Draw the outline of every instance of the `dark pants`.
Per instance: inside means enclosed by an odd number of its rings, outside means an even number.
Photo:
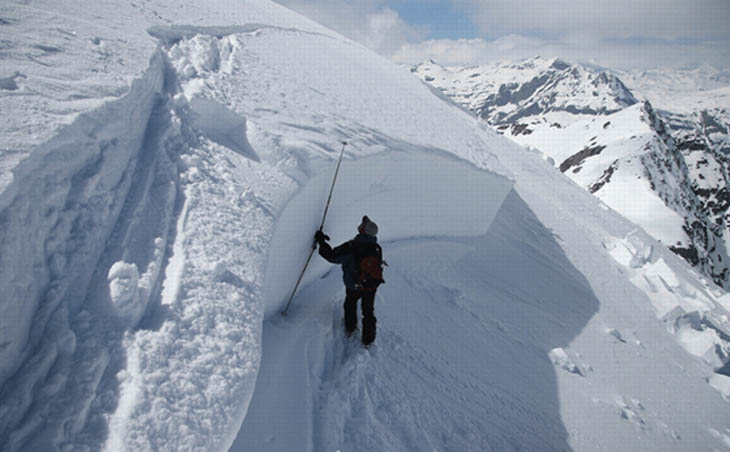
[[[346,289],[346,298],[344,304],[345,328],[348,333],[352,333],[357,328],[357,304],[358,300],[363,299],[361,304],[363,329],[362,334],[362,343],[368,345],[374,341],[376,333],[376,319],[374,315],[374,309],[375,291],[369,291]]]

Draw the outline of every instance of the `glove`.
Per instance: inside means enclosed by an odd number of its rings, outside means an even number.
[[[317,243],[321,244],[326,241],[330,240],[330,237],[325,234],[320,230],[318,230],[315,234],[314,238]]]

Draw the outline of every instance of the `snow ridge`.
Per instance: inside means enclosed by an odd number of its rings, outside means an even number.
[[[16,288],[3,305],[2,409],[0,413],[4,450],[49,449],[54,447],[136,449],[216,447],[242,418],[246,404],[242,392],[247,384],[253,385],[258,361],[256,316],[261,316],[256,287],[235,275],[224,262],[194,261],[207,267],[190,279],[191,270],[177,275],[192,264],[183,255],[215,244],[221,237],[185,236],[186,228],[195,228],[202,218],[214,219],[229,229],[241,219],[239,213],[220,213],[219,206],[201,201],[198,192],[210,190],[201,180],[194,156],[184,152],[197,140],[195,127],[218,141],[230,138],[224,131],[196,118],[218,117],[223,125],[230,116],[208,104],[174,103],[164,83],[174,80],[163,50],[153,55],[149,68],[130,88],[129,95],[82,115],[15,168],[13,181],[2,194],[3,218],[2,256],[3,262],[2,286]],[[215,384],[216,378],[228,382],[221,392],[208,391],[203,402],[222,405],[221,416],[229,420],[200,429],[194,407],[202,402],[194,388],[204,375]],[[189,413],[190,418],[162,424],[156,421],[172,412]],[[178,447],[154,427],[167,428],[176,423]],[[187,357],[204,356],[201,362],[179,368]],[[265,212],[257,222],[258,208],[249,209],[255,225],[271,215]],[[201,311],[200,303],[216,296],[219,302]],[[35,231],[36,243],[23,240],[28,230]],[[223,321],[209,322],[222,315],[236,322],[228,326]],[[108,439],[101,435],[109,418],[111,429]],[[188,241],[185,252],[171,244]],[[197,203],[195,214],[189,214],[189,202]],[[245,142],[235,142],[238,151],[245,151]],[[195,286],[206,295],[196,299]],[[222,368],[233,374],[215,376]],[[202,287],[223,284],[217,291]],[[232,363],[221,366],[217,356]],[[229,403],[231,399],[244,401],[242,405]],[[165,322],[171,316],[178,321]]]
[[[31,437],[35,446],[43,448],[47,441],[55,441],[62,433],[63,422],[39,435],[37,429],[44,429],[42,417],[53,415],[66,419],[83,418],[92,402],[94,393],[114,350],[113,343],[121,340],[119,331],[106,337],[107,344],[100,347],[88,342],[87,337],[105,337],[103,324],[110,313],[110,306],[85,304],[89,289],[93,284],[95,266],[103,254],[130,188],[145,170],[139,166],[144,131],[162,88],[163,78],[163,58],[158,52],[151,58],[149,71],[133,85],[125,97],[80,117],[56,137],[42,146],[15,168],[13,182],[0,196],[2,212],[2,234],[0,238],[1,286],[14,289],[5,294],[1,318],[4,343],[1,352],[0,382],[2,386],[1,437],[10,450],[26,447]],[[41,395],[48,398],[57,397],[55,403],[37,411],[31,403]],[[87,368],[73,368],[79,355],[86,355]],[[73,423],[65,429],[77,434],[81,426]],[[80,388],[79,381],[86,381],[87,391]],[[31,241],[25,239],[31,230]]]

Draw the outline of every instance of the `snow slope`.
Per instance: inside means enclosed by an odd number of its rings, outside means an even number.
[[[694,105],[697,99],[702,99],[703,108],[707,108],[712,104],[718,105],[717,100],[724,95],[718,96],[719,92],[730,85],[730,73],[707,64],[681,69],[660,69],[615,71],[616,75],[626,83],[636,95],[648,100],[658,108],[679,113],[689,113],[701,110]],[[728,106],[726,99],[719,104],[723,106]]]
[[[368,50],[264,0],[210,2],[202,12],[191,2],[101,2],[91,5],[33,0],[2,5],[1,25],[7,32],[7,63],[23,76],[0,74],[3,123],[2,187],[0,193],[0,286],[3,292],[0,343],[0,440],[3,450],[228,450],[488,450],[547,448],[557,450],[683,450],[730,448],[727,363],[729,330],[727,295],[697,275],[653,239],[576,186],[541,158],[493,133],[465,112],[436,96],[415,77]],[[377,301],[379,328],[375,347],[367,351],[341,337],[339,271],[316,259],[286,319],[278,314],[311,247],[311,237],[318,224],[341,141],[349,142],[326,228],[336,243],[351,237],[362,213],[378,221],[389,267]],[[26,115],[28,128],[17,125],[15,116]]]
[[[653,236],[669,246],[687,241],[682,229],[685,218],[664,203],[661,193],[650,188],[651,180],[646,178],[644,159],[648,151],[663,145],[646,119],[645,105],[637,104],[610,115],[577,121],[563,128],[533,126],[533,132],[520,138],[522,144],[540,149],[552,158],[559,169],[570,175],[571,179],[595,195],[610,207],[621,213],[634,222],[641,225]]]

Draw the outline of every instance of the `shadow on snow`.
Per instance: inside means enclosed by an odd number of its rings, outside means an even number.
[[[472,239],[439,238],[399,240],[382,244],[390,266],[377,298],[378,334],[375,347],[365,351],[353,340],[344,339],[341,328],[343,290],[339,270],[328,273],[301,290],[286,320],[274,315],[265,324],[262,363],[255,392],[245,420],[232,451],[263,447],[267,450],[349,450],[569,450],[568,434],[561,420],[556,371],[546,354],[553,348],[567,346],[597,311],[599,303],[584,276],[571,264],[560,246],[560,238],[544,227],[516,191],[511,191],[486,235]]]

